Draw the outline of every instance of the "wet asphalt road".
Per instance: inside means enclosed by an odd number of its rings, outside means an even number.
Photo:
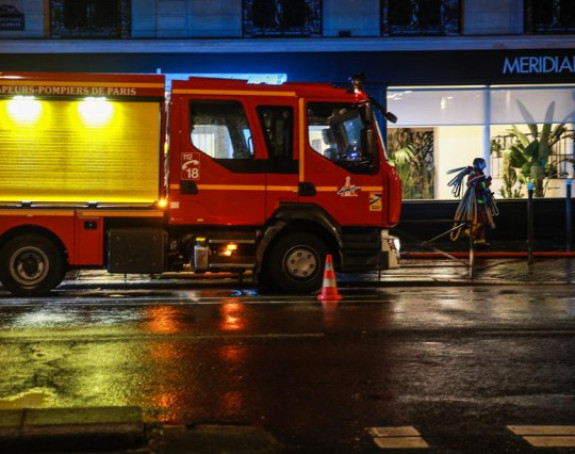
[[[509,425],[575,425],[575,296],[572,286],[495,286],[419,287],[345,289],[345,299],[337,304],[322,304],[309,297],[263,297],[250,290],[115,290],[64,291],[55,297],[17,300],[4,295],[0,300],[0,409],[28,407],[81,407],[141,405],[147,421],[159,421],[165,424],[245,424],[266,429],[292,452],[407,452],[379,449],[367,429],[374,427],[413,426],[429,446],[428,452],[455,453],[512,453],[533,452],[526,440],[510,431]],[[535,452],[575,452],[575,448],[562,448]]]

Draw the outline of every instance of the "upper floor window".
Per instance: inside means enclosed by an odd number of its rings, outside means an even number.
[[[322,31],[322,0],[243,0],[243,30],[245,36],[305,36],[320,35]]]
[[[533,33],[571,33],[575,32],[575,2],[572,0],[525,0],[525,9],[526,31]]]
[[[25,15],[21,12],[13,5],[1,4],[0,7],[0,31],[21,31],[25,30]]]
[[[460,33],[460,0],[381,0],[381,25],[382,35],[447,35]]]
[[[130,34],[130,0],[50,0],[50,37],[55,38],[128,38]]]

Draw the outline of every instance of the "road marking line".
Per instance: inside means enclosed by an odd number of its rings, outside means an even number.
[[[522,438],[532,446],[536,448],[570,448],[575,447],[575,436],[526,436]]]
[[[506,427],[516,435],[521,436],[527,443],[536,448],[570,448],[575,447],[575,426],[561,425],[512,425]]]
[[[548,425],[550,426],[542,425],[510,425],[512,426],[507,426],[511,431],[517,435],[525,436],[526,435],[575,435],[575,426],[561,425]]]
[[[426,449],[430,447],[420,435],[419,431],[412,426],[396,426],[394,427],[373,427],[367,428],[367,433],[372,437],[375,444],[381,449]]]
[[[412,426],[400,426],[396,427],[374,427],[368,428],[368,432],[373,438],[380,437],[399,437],[420,436],[420,433]]]
[[[425,449],[429,448],[429,446],[422,437],[381,437],[379,438],[374,438],[375,444],[381,449]]]

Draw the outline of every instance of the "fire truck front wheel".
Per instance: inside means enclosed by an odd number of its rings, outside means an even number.
[[[55,244],[47,238],[37,234],[26,234],[14,238],[8,241],[0,252],[0,279],[5,289],[18,296],[36,296],[46,294],[61,282],[65,271],[63,254]]]
[[[323,265],[327,251],[326,245],[321,239],[314,235],[306,233],[292,233],[280,239],[273,247],[270,258],[270,276],[275,285],[285,292],[292,293],[309,293],[320,288],[323,276],[322,271]]]

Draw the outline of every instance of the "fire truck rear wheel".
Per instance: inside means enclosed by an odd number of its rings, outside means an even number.
[[[65,270],[63,254],[55,244],[44,236],[33,234],[28,234],[16,237],[7,242],[0,252],[0,280],[5,288],[13,294],[21,296],[36,296],[46,294],[62,281]]]
[[[323,276],[322,270],[327,252],[326,244],[321,239],[314,235],[306,233],[293,233],[284,237],[277,242],[272,250],[269,270],[271,279],[277,287],[286,292],[293,293],[309,293],[320,288]]]

